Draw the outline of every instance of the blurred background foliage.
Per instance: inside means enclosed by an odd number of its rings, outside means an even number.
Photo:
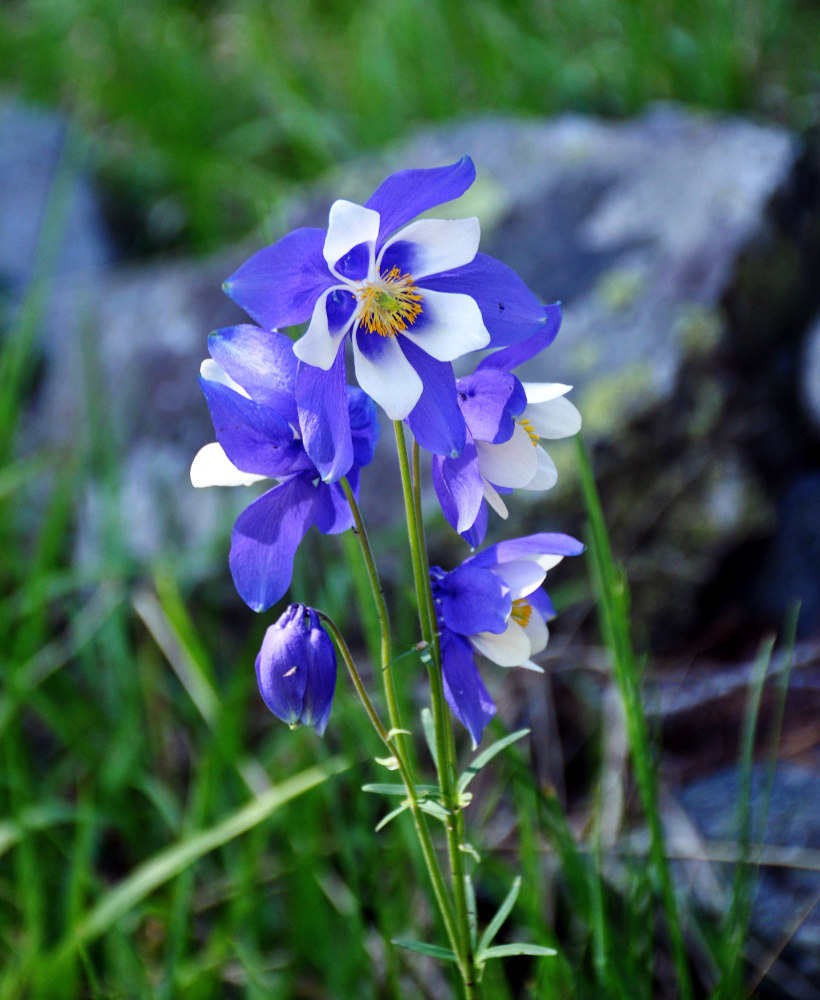
[[[96,158],[127,253],[183,245],[202,251],[244,233],[299,183],[314,177],[338,160],[382,145],[418,123],[489,111],[543,116],[570,109],[619,116],[635,113],[649,101],[670,99],[708,108],[743,110],[801,128],[819,121],[820,7],[814,0],[476,0],[272,0],[140,0],[6,0],[0,7],[0,83],[35,101],[68,109],[96,139]]]

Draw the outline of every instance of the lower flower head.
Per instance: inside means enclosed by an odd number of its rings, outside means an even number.
[[[337,668],[335,646],[323,627],[317,611],[302,604],[291,604],[274,624],[268,628],[255,664],[258,686],[264,702],[273,714],[294,728],[303,724],[313,726],[319,735],[323,734],[329,717],[335,688]]]

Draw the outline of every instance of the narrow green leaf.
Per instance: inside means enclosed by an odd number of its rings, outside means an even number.
[[[503,737],[483,750],[467,768],[459,778],[457,786],[459,793],[463,792],[478,772],[491,760],[507,747],[530,733],[529,729],[525,728]]]
[[[438,770],[438,764],[436,746],[435,726],[431,709],[424,707],[421,712],[421,718],[424,737],[429,751],[434,762],[437,772]]]
[[[542,956],[549,957],[559,954],[555,949],[534,944],[522,943],[512,943],[492,947],[482,952],[477,955],[477,962],[482,963],[491,959],[522,955]]]
[[[521,877],[517,875],[507,895],[501,904],[498,910],[482,935],[477,949],[480,954],[485,952],[509,915],[518,897],[522,882]]]
[[[407,790],[404,784],[398,783],[370,783],[362,786],[362,790],[368,792],[376,794],[382,794],[390,796],[407,796]],[[438,795],[439,791],[438,787],[434,785],[421,784],[416,786],[416,791],[420,796],[429,795]]]
[[[422,799],[419,803],[420,809],[427,814],[432,816],[444,822],[447,821],[450,815],[447,809],[437,802],[429,799]]]
[[[398,947],[445,961],[457,962],[457,958],[455,954],[451,949],[440,946],[404,939],[392,939],[392,943]]]
[[[399,815],[411,807],[409,800],[404,802],[398,807],[383,817],[375,827],[375,832],[379,832],[383,828]]]

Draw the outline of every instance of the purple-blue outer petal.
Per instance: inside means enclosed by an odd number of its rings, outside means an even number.
[[[267,628],[255,665],[258,687],[265,704],[273,714],[291,726],[299,721],[302,713],[304,696],[308,680],[308,671],[305,666],[306,631],[303,626],[304,606],[292,604],[276,623]]]
[[[237,592],[253,611],[264,611],[285,595],[291,581],[294,555],[304,535],[314,520],[317,494],[308,477],[302,474],[286,480],[264,494],[248,506],[234,524],[229,562]]]
[[[347,398],[352,437],[354,457],[354,465],[360,467],[368,465],[373,459],[380,432],[380,427],[377,408],[375,403],[365,392],[357,387],[347,386]]]
[[[461,378],[457,382],[459,405],[470,433],[475,440],[496,443],[503,443],[511,438],[515,428],[515,417],[524,411],[527,402],[525,390],[517,378],[509,372],[491,369],[482,371],[478,370],[471,375]]]
[[[461,535],[473,549],[477,548],[484,540],[487,531],[488,523],[488,505],[482,496],[482,501],[475,522],[471,528],[461,533]]]
[[[328,371],[299,362],[296,378],[296,399],[304,447],[325,482],[336,482],[350,470],[354,457],[346,383],[344,338],[333,365]]]
[[[541,617],[545,621],[549,621],[556,617],[556,612],[553,604],[547,593],[542,587],[527,595],[526,600]]]
[[[441,167],[426,169],[414,169],[399,171],[386,178],[366,203],[365,207],[379,212],[381,221],[376,247],[381,246],[385,238],[426,210],[459,197],[468,189],[475,179],[475,168],[472,161],[467,155],[456,163]]]
[[[455,379],[451,363],[436,360],[412,342],[402,337],[400,341],[402,351],[421,379],[423,386],[422,394],[406,420],[419,446],[435,454],[454,456],[461,453],[466,443],[466,427],[464,418],[459,407]]]
[[[545,324],[544,310],[537,298],[514,271],[499,261],[479,252],[473,261],[461,267],[421,279],[424,288],[445,292],[469,294],[476,302],[491,338],[488,347],[508,346],[527,339],[539,331]]]
[[[545,326],[525,340],[486,356],[478,365],[477,370],[496,369],[511,370],[547,348],[554,340],[560,328],[562,319],[561,304],[555,303],[543,307],[545,319]]]
[[[503,541],[494,545],[471,557],[466,561],[475,566],[488,567],[513,560],[530,558],[542,554],[569,556],[579,555],[584,549],[583,543],[568,535],[561,533],[538,533],[527,536]]]
[[[217,439],[232,463],[243,472],[278,478],[309,468],[310,463],[299,441],[294,439],[293,430],[283,415],[270,408],[262,406],[224,385],[200,377],[199,381],[209,408]]]
[[[326,235],[326,231],[316,228],[301,228],[291,232],[276,243],[257,252],[223,283],[224,291],[259,324],[268,329],[293,325],[306,321],[311,317],[315,303],[325,289],[339,282],[330,272],[322,254]]]
[[[308,609],[310,628],[307,644],[307,670],[308,676],[300,720],[305,724],[314,726],[318,735],[323,736],[330,713],[336,683],[337,665],[335,649],[332,641],[322,626],[315,609]]]
[[[496,713],[496,708],[480,677],[471,646],[464,638],[444,629],[441,635],[442,674],[445,698],[454,714],[470,733],[474,748],[480,742],[484,729]]]
[[[291,339],[276,331],[267,331],[248,323],[212,331],[208,338],[208,347],[210,355],[232,379],[245,389],[254,401],[275,410],[290,420],[296,421],[296,409],[293,397],[297,364]]]
[[[318,530],[325,534],[337,534],[353,526],[354,520],[350,507],[341,485],[337,483],[327,484],[320,482],[317,486],[317,501],[315,523]],[[354,467],[348,475],[352,487],[355,483],[354,494],[358,495],[358,470]]]
[[[439,604],[441,620],[445,626],[455,632],[467,636],[486,631],[497,634],[504,632],[512,607],[509,587],[491,570],[465,563],[449,573],[439,582],[436,594]]]
[[[454,530],[458,530],[459,521],[466,522],[472,525],[478,515],[483,498],[483,482],[479,470],[477,452],[473,442],[468,440],[462,453],[455,458],[433,455],[432,460],[432,478],[435,491],[445,518]]]

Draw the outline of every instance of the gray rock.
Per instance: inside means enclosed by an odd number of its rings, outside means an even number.
[[[348,165],[293,205],[291,217],[270,235],[275,239],[297,224],[325,225],[329,203],[336,197],[365,198],[386,174],[401,167],[439,165],[469,152],[477,163],[478,181],[452,212],[479,215],[483,228],[482,248],[517,268],[545,301],[564,299],[566,321],[554,346],[525,369],[525,377],[573,383],[594,455],[618,553],[638,552],[630,561],[636,616],[672,636],[693,623],[698,593],[733,548],[772,529],[774,511],[767,467],[757,459],[762,434],[777,461],[787,461],[769,427],[784,431],[777,396],[792,376],[779,376],[775,352],[796,346],[814,292],[810,264],[820,252],[820,197],[814,187],[796,184],[809,168],[798,144],[784,130],[662,107],[635,121],[612,123],[576,116],[540,121],[490,118],[423,130],[385,155]],[[186,524],[184,535],[132,524],[134,511],[125,516],[140,554],[195,544],[200,518],[185,506],[212,502],[187,487],[187,465],[196,447],[210,438],[207,414],[194,380],[209,330],[241,317],[220,292],[220,283],[261,241],[205,263],[164,263],[117,274],[101,286],[72,282],[61,298],[60,341],[66,354],[56,359],[44,408],[49,429],[74,427],[65,373],[77,369],[78,316],[93,333],[100,383],[112,396],[112,423],[123,458],[125,497],[145,483],[144,455],[162,451],[171,482],[163,490],[184,508],[169,515],[169,524]],[[553,495],[514,499],[515,521],[503,526],[505,533],[546,528],[578,528],[579,503],[574,488],[574,460],[555,449],[562,477]],[[156,518],[159,504],[147,503],[148,516]],[[786,273],[772,262],[791,261]]]
[[[682,803],[706,840],[734,844],[739,837],[737,805],[747,790],[749,797],[750,842],[783,849],[769,854],[771,859],[777,854],[780,864],[761,867],[757,880],[752,911],[752,932],[767,944],[776,946],[792,928],[796,928],[783,956],[791,966],[820,990],[820,906],[811,904],[820,897],[820,872],[810,866],[820,847],[820,776],[815,771],[794,765],[779,764],[771,775],[764,765],[753,766],[748,790],[743,789],[737,767],[726,769],[689,785],[682,793]],[[731,871],[725,871],[728,886]],[[805,914],[805,918],[797,928],[798,919]]]

